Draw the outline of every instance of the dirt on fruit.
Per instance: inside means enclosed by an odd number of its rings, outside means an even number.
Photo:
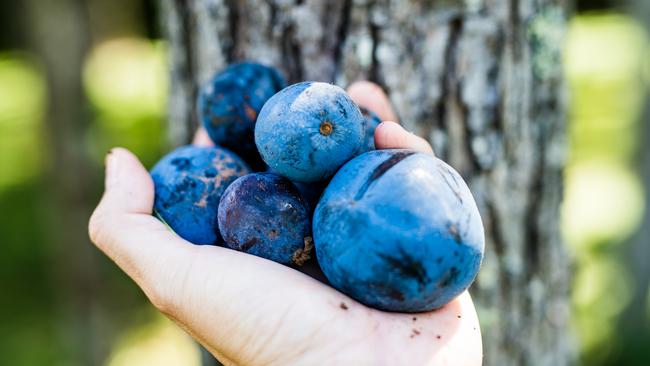
[[[313,247],[313,240],[311,236],[304,237],[304,247],[297,250],[294,253],[292,260],[296,265],[300,266],[304,264],[310,257],[310,253]]]

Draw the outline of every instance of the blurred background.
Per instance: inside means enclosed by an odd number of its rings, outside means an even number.
[[[152,309],[136,286],[88,242],[85,224],[101,193],[104,156],[110,147],[118,145],[132,149],[149,168],[168,148],[164,120],[167,89],[166,46],[157,25],[155,0],[100,0],[48,2],[31,0],[0,3],[0,290],[0,364],[15,365],[198,365],[200,356],[189,337]],[[572,326],[579,342],[581,363],[589,365],[650,365],[650,216],[647,212],[650,182],[650,107],[648,91],[650,84],[650,16],[647,1],[578,0],[565,42],[565,69],[571,101],[568,118],[570,153],[565,175],[565,199],[561,216],[563,232],[574,261]]]

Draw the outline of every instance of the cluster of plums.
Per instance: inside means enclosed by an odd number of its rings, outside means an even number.
[[[327,83],[301,82],[287,87],[281,75],[273,68],[250,62],[233,64],[215,76],[199,93],[198,108],[201,121],[216,147],[183,146],[161,158],[151,171],[155,187],[155,214],[180,236],[195,244],[220,245],[295,267],[300,266],[312,256],[313,247],[319,265],[332,286],[368,306],[387,311],[418,312],[439,308],[453,299],[471,284],[479,269],[484,249],[483,227],[475,202],[466,184],[456,171],[432,155],[405,149],[374,150],[374,131],[381,120],[371,111],[362,111],[341,88]]]

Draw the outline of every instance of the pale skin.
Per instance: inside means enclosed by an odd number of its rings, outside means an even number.
[[[154,188],[149,173],[132,153],[122,148],[115,148],[107,155],[105,190],[104,196],[90,219],[89,231],[92,242],[137,283],[155,307],[178,324],[226,365],[480,365],[482,361],[481,335],[477,315],[469,293],[465,292],[441,309],[425,313],[409,314],[383,312],[365,306],[330,287],[296,270],[250,255],[220,247],[192,245],[176,235],[152,215]],[[426,141],[406,131],[395,121],[396,117],[384,92],[377,86],[368,82],[356,82],[347,91],[358,104],[376,112],[385,121],[376,129],[375,142],[377,149],[408,148],[432,154],[432,149]],[[198,130],[194,143],[200,145],[211,144],[204,131]]]

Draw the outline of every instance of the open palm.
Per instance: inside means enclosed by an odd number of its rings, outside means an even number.
[[[182,327],[226,365],[477,365],[481,363],[482,355],[480,331],[474,306],[467,291],[440,310],[417,314],[390,313],[368,308],[334,289],[298,271],[261,258],[220,247],[192,245],[176,235],[152,215],[154,188],[150,175],[133,154],[119,147],[109,153],[106,163],[106,192],[91,218],[89,228],[92,241],[138,284],[156,307]],[[375,136],[376,148],[409,148],[431,153],[431,147],[423,140],[405,131],[398,124],[385,122],[378,127]],[[385,96],[377,87],[367,83],[358,83],[348,90],[357,103],[377,112],[385,120],[396,119]],[[198,144],[205,137],[198,136]]]

